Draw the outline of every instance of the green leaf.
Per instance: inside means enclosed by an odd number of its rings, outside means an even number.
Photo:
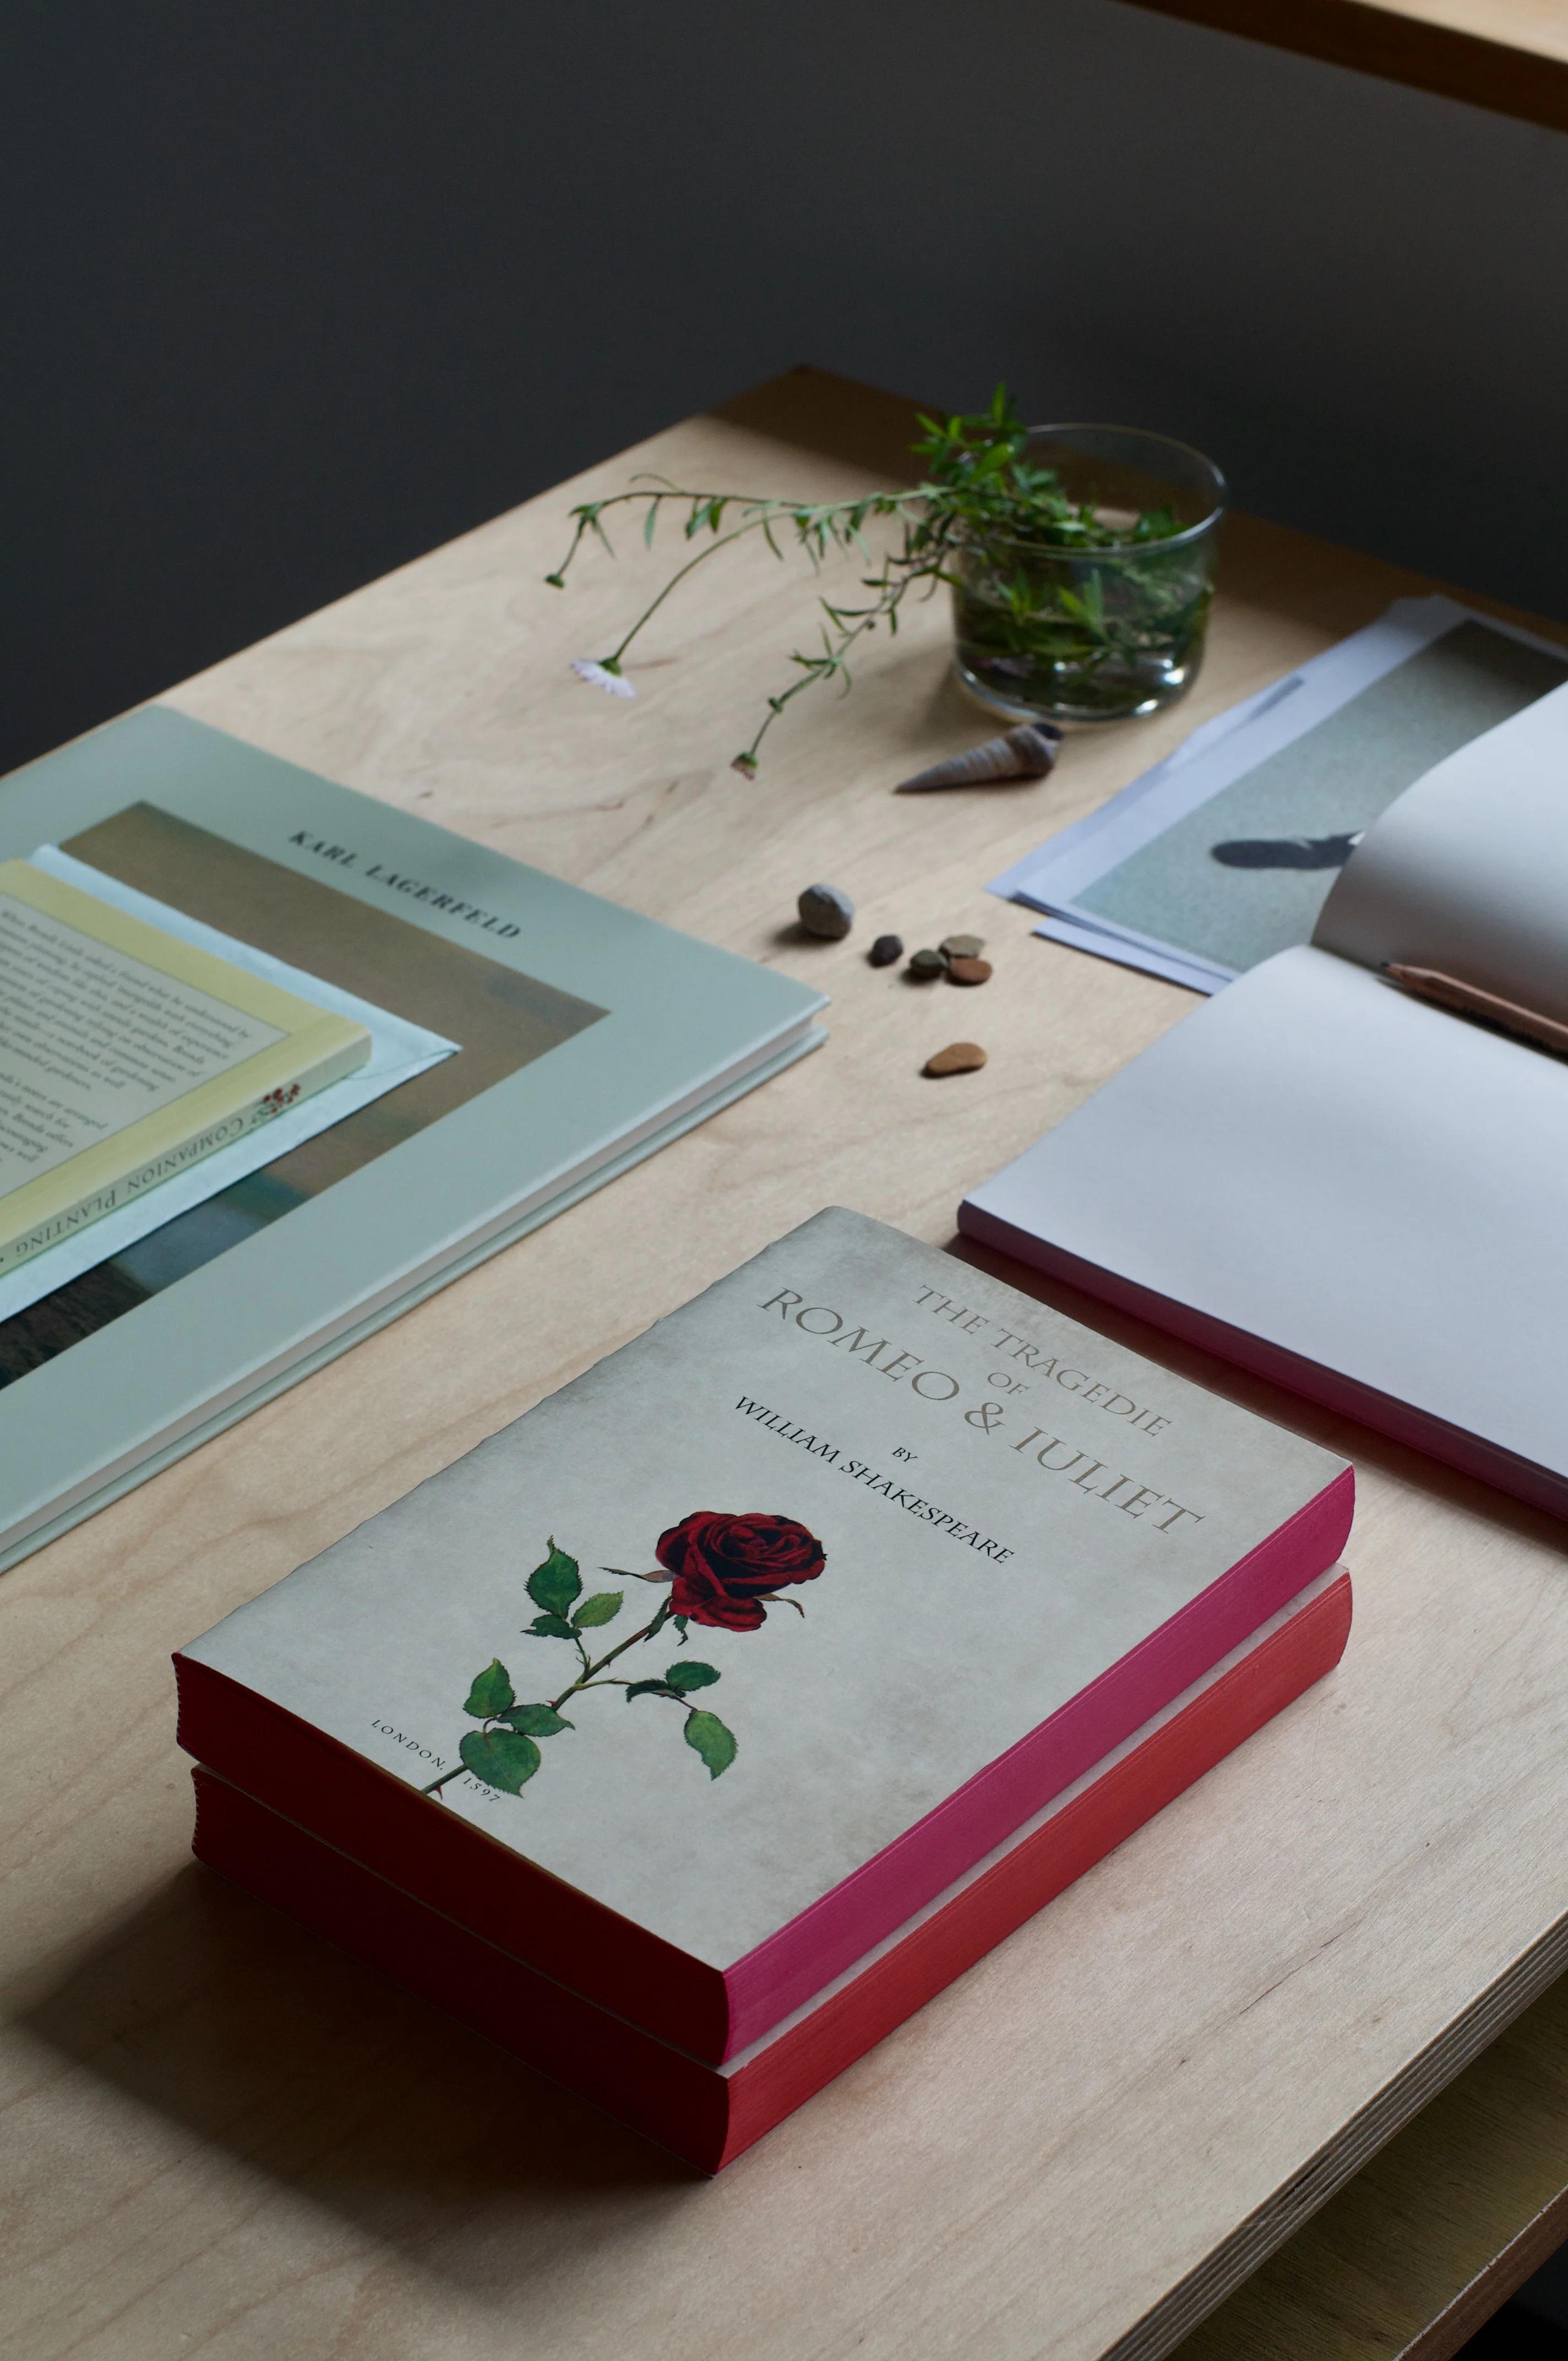
[[[500,1716],[513,1730],[531,1739],[551,1736],[576,1726],[545,1703],[515,1705]]]
[[[667,1681],[650,1679],[630,1684],[626,1691],[626,1698],[628,1702],[640,1696],[648,1695],[667,1696],[674,1694]]]
[[[546,1636],[560,1639],[572,1640],[576,1637],[571,1624],[558,1614],[543,1614],[534,1619],[522,1636]]]
[[[481,1719],[499,1717],[513,1705],[515,1693],[506,1669],[499,1660],[492,1660],[490,1665],[475,1678],[463,1709],[468,1715]]]
[[[738,1750],[735,1736],[718,1717],[705,1710],[694,1710],[688,1715],[685,1730],[685,1742],[696,1752],[707,1769],[711,1778],[716,1778],[733,1763]]]
[[[591,1595],[576,1612],[572,1619],[573,1626],[578,1630],[601,1626],[612,1620],[620,1609],[624,1595],[616,1591]]]
[[[680,1641],[684,1643],[687,1636],[687,1619],[683,1616],[674,1616],[672,1620],[675,1631]]]
[[[516,1795],[539,1768],[542,1757],[532,1738],[505,1730],[487,1731],[469,1731],[461,1741],[459,1753],[465,1767],[480,1781],[505,1793]]]
[[[679,1660],[669,1667],[665,1675],[667,1683],[677,1689],[691,1690],[712,1685],[721,1676],[715,1668],[700,1660]]]
[[[564,1617],[580,1595],[583,1587],[576,1561],[556,1546],[552,1536],[547,1559],[527,1578],[527,1591],[537,1606],[550,1613]]]

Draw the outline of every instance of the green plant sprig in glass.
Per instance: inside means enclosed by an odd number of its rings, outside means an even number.
[[[814,503],[688,489],[652,476],[626,491],[573,508],[574,533],[565,558],[544,580],[559,589],[586,537],[595,536],[615,555],[604,521],[610,511],[641,506],[643,543],[652,547],[662,514],[672,504],[685,509],[684,538],[709,540],[670,577],[609,654],[575,665],[580,675],[625,697],[633,693],[623,666],[627,651],[663,603],[700,564],[747,535],[760,534],[779,560],[791,540],[817,569],[833,554],[860,555],[873,570],[861,578],[870,599],[858,607],[822,598],[821,648],[791,653],[799,676],[766,701],[766,711],[751,742],[732,762],[737,772],[755,777],[762,738],[790,703],[806,689],[836,678],[846,690],[852,683],[848,657],[861,639],[883,624],[895,635],[902,603],[916,584],[961,586],[951,568],[959,550],[1002,544],[1064,555],[1116,550],[1171,538],[1183,529],[1169,507],[1146,511],[1124,528],[1069,498],[1056,471],[1032,463],[1026,456],[1029,433],[1001,385],[986,412],[938,420],[919,415],[923,434],[911,449],[925,465],[921,481],[903,490],[868,493],[839,502]],[[1047,649],[1052,660],[1092,665],[1121,651],[1125,630],[1096,597],[1059,588],[1044,613],[1021,579],[1008,616],[1009,640]],[[864,535],[869,523],[890,520],[901,537],[878,561]]]

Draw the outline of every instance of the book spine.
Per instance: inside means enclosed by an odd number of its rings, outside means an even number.
[[[177,1743],[208,1768],[381,1875],[396,1879],[433,1909],[467,1921],[486,1939],[526,1955],[542,1971],[609,2008],[632,2015],[659,2037],[715,2065],[723,2059],[730,2032],[723,1974],[565,1883],[469,1822],[430,1803],[411,1784],[199,1660],[179,1653],[174,1658],[178,1699]]]
[[[367,1060],[363,1037],[337,1044],[289,1082],[258,1094],[215,1121],[203,1125],[116,1180],[93,1191],[0,1245],[0,1276],[141,1195],[143,1191],[181,1173],[212,1154],[233,1144],[305,1099],[355,1071]]]
[[[532,2067],[711,2174],[718,2169],[729,2130],[729,2091],[722,2073],[621,2020],[409,1894],[201,1766],[192,1772],[197,1807],[192,1850],[198,1860]]]

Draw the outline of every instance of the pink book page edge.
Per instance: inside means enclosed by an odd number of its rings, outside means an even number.
[[[1135,1649],[876,1856],[727,1971],[730,2024],[726,2057],[744,2048],[915,1913],[1061,1790],[1077,1780],[1339,1559],[1354,1513],[1354,1472],[1347,1467],[1297,1513]]]

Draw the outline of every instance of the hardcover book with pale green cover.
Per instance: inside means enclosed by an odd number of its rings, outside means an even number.
[[[54,927],[51,957],[71,949],[61,885],[30,862],[40,847],[59,848],[74,877],[98,878],[455,1049],[207,1197],[0,1319],[0,1568],[787,1064],[818,1042],[822,994],[156,706],[108,725],[0,784],[0,851],[13,904],[24,878],[31,925]],[[190,948],[88,895],[97,945],[75,938],[73,978],[57,979],[51,1054],[76,1062],[69,1093],[0,1057],[0,1145],[25,1156],[38,1141],[38,1093],[56,1098],[53,1170],[0,1180],[66,1193],[62,1219],[83,1203],[69,1175],[80,1154],[102,1160],[91,1190],[126,1186],[190,1155],[207,1131],[244,1115],[263,1066],[266,1093],[304,1086],[338,1016],[315,1027],[247,978],[190,963]],[[170,1043],[141,1036],[131,1089],[167,1093],[136,1145],[112,1128],[126,1082],[99,1038],[90,1072],[70,1034],[96,992],[111,993],[124,1049],[156,1005],[168,1029],[179,1000],[179,1071],[167,1070]],[[181,1138],[181,1088],[217,1094]]]
[[[181,1743],[226,1779],[565,1983],[697,2055],[731,2056],[819,1990],[1255,1631],[1336,1560],[1350,1523],[1353,1477],[1343,1461],[866,1216],[828,1209],[369,1521],[181,1653]]]

